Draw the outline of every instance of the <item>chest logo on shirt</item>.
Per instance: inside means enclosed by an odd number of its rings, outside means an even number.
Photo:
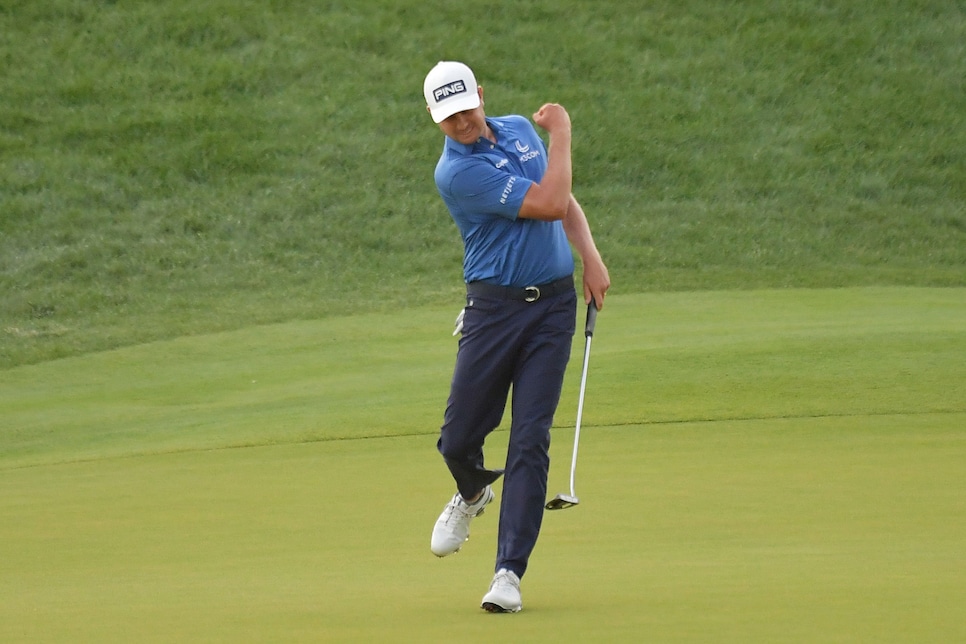
[[[515,147],[520,154],[519,158],[521,163],[525,163],[536,157],[540,156],[540,152],[537,150],[531,150],[531,145],[523,145],[518,139],[515,143]]]
[[[509,162],[509,160],[504,158],[505,159],[501,159],[495,164],[496,169],[500,169],[507,165]]]

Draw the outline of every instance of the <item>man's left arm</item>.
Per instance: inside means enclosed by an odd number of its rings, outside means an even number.
[[[605,295],[610,286],[610,278],[606,267],[595,244],[585,213],[573,195],[571,195],[568,210],[562,223],[568,239],[579,255],[582,263],[584,299],[588,304],[593,297],[598,309],[602,308]]]

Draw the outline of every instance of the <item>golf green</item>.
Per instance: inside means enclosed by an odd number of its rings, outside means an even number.
[[[0,544],[0,641],[393,641],[490,640],[511,634],[520,641],[956,641],[966,638],[960,608],[966,601],[966,493],[961,482],[966,453],[966,294],[960,289],[846,289],[626,296],[609,299],[595,334],[577,472],[578,507],[545,515],[544,530],[523,585],[524,612],[489,616],[477,607],[492,574],[497,522],[495,507],[474,522],[471,539],[459,554],[440,560],[428,552],[431,525],[453,489],[434,445],[455,345],[446,328],[452,311],[415,310],[402,321],[383,315],[297,323],[147,345],[0,372]],[[571,370],[554,431],[550,493],[567,490],[579,364]],[[488,458],[499,463],[507,439],[504,425],[488,441]]]

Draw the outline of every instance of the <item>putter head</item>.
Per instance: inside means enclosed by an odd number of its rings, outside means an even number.
[[[555,510],[566,509],[578,505],[579,501],[578,497],[564,494],[558,494],[558,495],[546,503],[545,508],[548,510]]]

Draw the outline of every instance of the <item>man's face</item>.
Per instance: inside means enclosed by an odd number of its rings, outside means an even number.
[[[482,99],[482,88],[478,88],[481,102],[479,107],[455,113],[438,124],[440,128],[446,136],[460,143],[469,145],[474,143],[486,134],[487,127]]]

